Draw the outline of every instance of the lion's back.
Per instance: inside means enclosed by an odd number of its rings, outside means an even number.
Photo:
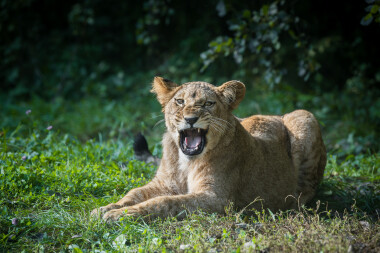
[[[266,141],[286,141],[286,130],[280,116],[262,115],[253,115],[253,116],[243,119],[241,123],[247,132],[248,131],[253,137],[265,140]]]

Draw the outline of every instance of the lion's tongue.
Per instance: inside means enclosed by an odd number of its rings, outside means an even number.
[[[186,137],[185,138],[185,143],[188,148],[194,148],[198,146],[199,144],[200,146],[201,141],[201,137],[197,135],[193,136],[195,135],[191,135]]]

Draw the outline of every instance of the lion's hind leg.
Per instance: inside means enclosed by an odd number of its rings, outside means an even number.
[[[318,122],[312,113],[303,110],[297,110],[283,116],[283,120],[284,124],[288,130],[290,139],[292,160],[298,174],[297,194],[298,196],[300,205],[304,204],[314,197],[318,185],[322,179],[326,163],[326,151]]]

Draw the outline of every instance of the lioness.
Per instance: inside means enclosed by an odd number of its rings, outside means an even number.
[[[321,181],[326,163],[326,153],[318,122],[312,114],[304,110],[298,110],[283,116],[270,116],[256,115],[240,120],[230,112],[238,106],[245,94],[245,85],[238,81],[229,81],[218,87],[205,82],[190,82],[179,86],[171,81],[155,76],[152,91],[156,94],[165,115],[165,121],[167,130],[163,137],[163,156],[156,174],[152,181],[146,185],[132,190],[119,201],[94,210],[92,214],[102,213],[105,220],[116,220],[125,215],[149,215],[149,217],[163,217],[179,215],[184,210],[193,211],[199,208],[209,212],[224,213],[226,207],[232,201],[237,208],[268,208],[273,211],[292,208],[305,203],[314,196],[317,185]]]

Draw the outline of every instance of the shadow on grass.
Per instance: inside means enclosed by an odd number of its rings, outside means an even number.
[[[320,201],[320,205],[319,210],[322,211],[330,210],[338,215],[344,212],[353,213],[357,213],[358,212],[368,216],[375,220],[380,220],[380,182],[377,180],[371,182],[368,178],[354,177],[330,176],[324,179],[319,187],[316,196],[310,201],[309,206],[313,208],[317,206],[316,202]]]

